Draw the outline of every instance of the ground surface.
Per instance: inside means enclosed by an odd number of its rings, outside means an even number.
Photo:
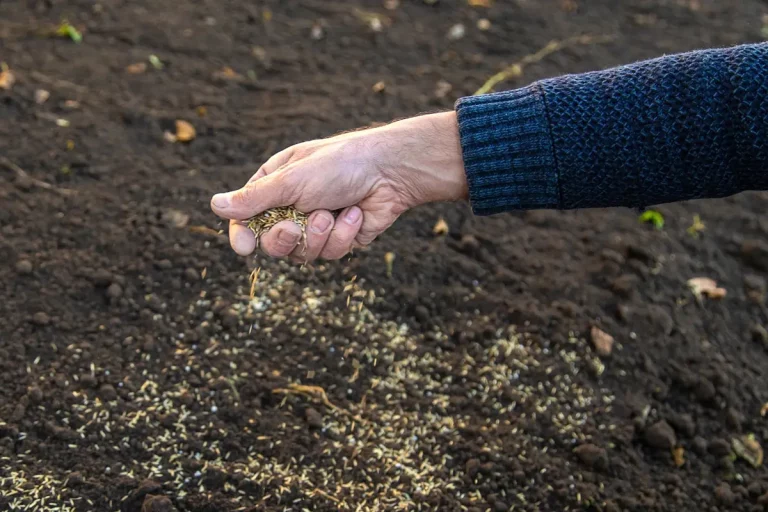
[[[767,195],[754,193],[723,200],[662,207],[667,223],[663,231],[638,223],[636,211],[522,212],[477,220],[463,206],[445,205],[413,211],[371,248],[345,261],[300,269],[268,260],[246,261],[232,254],[206,204],[211,193],[241,185],[273,151],[299,141],[415,113],[451,107],[453,100],[476,90],[491,75],[553,40],[581,34],[616,34],[615,42],[565,50],[527,68],[508,88],[556,74],[601,68],[674,51],[760,40],[764,2],[697,0],[498,0],[489,8],[453,1],[404,0],[392,11],[379,1],[121,1],[0,1],[0,57],[15,75],[16,84],[0,93],[0,504],[2,510],[152,511],[309,510],[671,510],[762,510],[768,500],[768,471],[732,454],[734,440],[760,444],[768,438],[768,425],[759,412],[768,398],[768,344],[765,275],[768,269]],[[712,277],[728,290],[725,300],[696,302],[685,284],[692,277]],[[186,145],[164,140],[178,118],[194,124],[198,136]],[[611,356],[598,357],[589,340],[594,325],[616,339]],[[47,36],[64,17],[82,31],[83,43]],[[248,272],[263,267],[255,299],[248,301]],[[451,229],[446,237],[433,237],[432,226],[442,215]],[[707,227],[696,239],[686,232],[697,213]],[[396,255],[390,279],[385,261],[387,251]],[[155,70],[150,54],[164,64]]]

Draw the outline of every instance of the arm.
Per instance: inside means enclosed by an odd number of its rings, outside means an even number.
[[[561,209],[619,206],[637,207],[696,198],[717,197],[768,187],[768,43],[675,55],[609,70],[541,81],[519,90],[461,99],[457,106],[463,152],[472,205],[478,215],[514,209],[554,208]]]

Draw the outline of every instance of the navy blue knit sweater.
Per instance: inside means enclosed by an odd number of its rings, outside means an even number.
[[[459,99],[456,106],[472,206],[477,215],[491,214],[506,210],[550,208],[564,209],[619,206],[640,207],[694,198],[721,197],[744,191],[768,188],[768,43],[674,55],[603,71],[544,80],[518,90]]]

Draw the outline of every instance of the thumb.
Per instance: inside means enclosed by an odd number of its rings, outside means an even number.
[[[288,173],[273,173],[250,182],[238,190],[214,195],[211,201],[211,207],[215,214],[225,219],[246,220],[264,211],[272,208],[293,205],[298,198],[299,193],[297,184],[287,178]]]

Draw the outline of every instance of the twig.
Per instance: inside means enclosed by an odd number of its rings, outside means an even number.
[[[617,38],[613,35],[583,35],[569,38],[561,41],[557,40],[550,41],[548,44],[536,52],[528,55],[488,79],[473,95],[479,95],[491,92],[499,83],[512,78],[516,78],[522,76],[524,67],[536,63],[553,54],[570,47],[591,45],[609,42]]]
[[[75,195],[76,191],[71,189],[54,187],[55,186],[41,180],[36,179],[32,177],[24,170],[6,157],[0,155],[0,164],[1,164],[10,170],[16,173],[17,177],[21,180],[43,189],[51,191],[67,197]]]

